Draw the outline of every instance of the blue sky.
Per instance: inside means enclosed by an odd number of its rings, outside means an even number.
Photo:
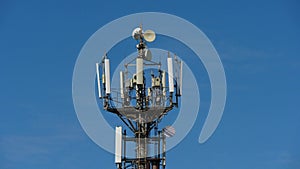
[[[209,88],[205,86],[207,82],[207,74],[199,78],[200,91],[204,93],[203,106],[199,113],[196,124],[186,138],[168,153],[167,168],[194,168],[227,169],[237,168],[248,169],[300,169],[300,137],[299,133],[300,123],[299,101],[300,89],[299,69],[300,65],[299,52],[299,2],[290,0],[283,1],[213,1],[169,1],[165,0],[157,1],[98,1],[81,2],[75,1],[27,1],[0,1],[0,55],[1,59],[0,74],[1,79],[0,112],[0,169],[17,169],[22,168],[31,169],[44,168],[48,169],[115,168],[113,155],[103,150],[90,140],[81,127],[77,119],[72,100],[72,75],[75,62],[82,47],[88,38],[103,25],[122,16],[138,12],[154,11],[174,14],[191,22],[201,29],[210,39],[219,53],[226,73],[228,92],[226,105],[222,121],[213,136],[205,144],[199,144],[197,140],[209,106]]]

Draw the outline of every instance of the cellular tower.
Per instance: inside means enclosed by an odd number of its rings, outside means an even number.
[[[124,70],[120,71],[120,87],[116,90],[111,89],[110,68],[110,61],[106,53],[99,63],[96,63],[96,71],[98,90],[98,97],[102,100],[103,109],[118,116],[130,132],[122,129],[122,126],[116,126],[115,133],[115,162],[118,169],[158,169],[166,167],[166,138],[175,135],[175,129],[170,126],[159,129],[158,125],[168,112],[178,106],[179,98],[182,93],[182,73],[183,63],[176,55],[172,56],[167,52],[165,58],[167,61],[167,70],[161,70],[162,64],[161,62],[152,61],[152,53],[147,47],[147,43],[152,43],[156,37],[155,31],[149,30],[143,31],[142,25],[132,31],[132,36],[137,42],[137,56],[132,60],[124,64]],[[134,148],[129,151],[134,151],[135,156],[128,156],[129,144],[134,144]]]

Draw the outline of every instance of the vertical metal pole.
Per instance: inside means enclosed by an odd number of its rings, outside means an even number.
[[[125,169],[126,165],[126,140],[127,142],[126,138],[127,140],[126,133],[127,135],[126,130],[124,130],[124,134],[123,138],[124,136],[123,143],[123,167],[121,168]]]
[[[158,141],[160,140],[155,140],[155,144],[154,149],[155,158],[158,158],[158,153],[157,155],[158,151]],[[158,137],[158,132],[157,123],[156,126],[154,129],[154,133],[155,137]]]
[[[161,131],[159,131],[158,134],[158,154],[159,164],[160,164],[161,160],[160,157],[161,155],[160,156],[161,153],[160,149],[161,147],[161,143],[160,145],[161,141]],[[160,165],[159,166],[158,164],[159,168],[160,168]]]
[[[164,133],[162,136],[163,140],[162,138],[163,142],[162,148],[163,150],[162,149],[163,152],[163,158],[162,163],[163,169],[165,169],[166,163],[166,141]]]

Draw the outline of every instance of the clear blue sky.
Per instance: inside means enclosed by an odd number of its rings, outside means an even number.
[[[299,105],[300,88],[299,27],[299,11],[300,3],[295,0],[267,1],[254,0],[250,1],[195,1],[187,0],[170,1],[166,0],[142,1],[123,0],[119,1],[44,1],[15,1],[1,0],[0,5],[0,87],[0,169],[88,169],[114,168],[114,156],[100,148],[88,138],[78,122],[72,101],[72,74],[76,59],[83,45],[90,36],[103,25],[122,16],[133,13],[150,11],[170,13],[190,21],[202,30],[210,39],[219,53],[226,72],[228,91],[227,103],[221,123],[212,137],[204,144],[199,144],[197,140],[207,112],[209,99],[204,97],[204,103],[194,127],[187,137],[177,146],[168,153],[167,168],[236,169],[300,169],[300,116]],[[201,92],[207,92],[204,87]]]

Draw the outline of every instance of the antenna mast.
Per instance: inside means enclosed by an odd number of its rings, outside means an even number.
[[[126,130],[123,130],[121,126],[116,126],[115,141],[115,162],[118,169],[124,169],[128,168],[133,169],[164,169],[166,166],[166,138],[175,135],[175,129],[170,126],[159,131],[158,125],[166,114],[174,108],[178,106],[178,97],[180,97],[182,92],[182,62],[176,57],[174,63],[175,67],[175,77],[173,73],[173,59],[169,52],[167,59],[168,75],[165,70],[161,70],[161,63],[151,62],[152,56],[151,51],[147,49],[146,42],[153,42],[156,37],[155,33],[151,30],[143,31],[141,24],[138,28],[134,29],[132,36],[138,43],[136,46],[138,53],[137,57],[132,61],[125,64],[125,70],[120,72],[120,91],[113,91],[110,86],[110,62],[106,55],[100,63],[96,63],[96,70],[98,89],[98,97],[103,100],[103,108],[107,111],[117,115],[132,133],[128,136]],[[135,145],[135,157],[131,158],[127,157],[127,144],[132,141]],[[144,67],[158,67],[154,70],[152,70],[150,74],[145,71]],[[133,76],[129,76],[130,67],[135,67],[135,72],[132,72]],[[168,86],[165,81],[168,76]],[[100,71],[103,77],[101,78]]]

